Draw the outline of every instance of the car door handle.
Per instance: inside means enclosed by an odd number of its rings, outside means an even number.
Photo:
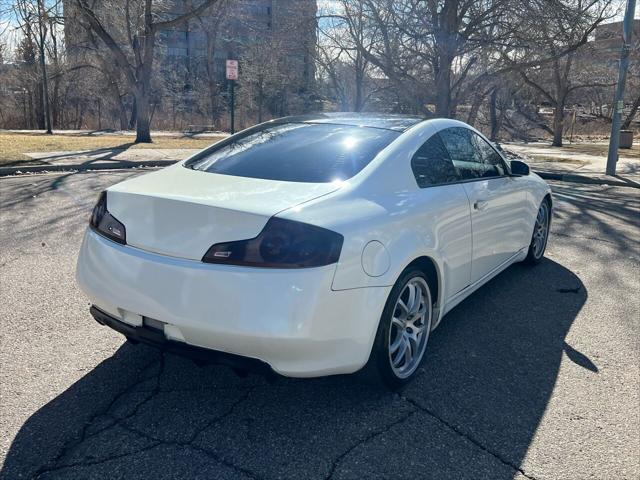
[[[474,209],[477,210],[481,211],[486,209],[488,205],[488,201],[484,200],[476,200],[474,204]]]

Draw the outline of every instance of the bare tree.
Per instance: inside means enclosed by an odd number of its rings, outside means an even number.
[[[481,59],[492,60],[487,50],[507,43],[512,36],[513,24],[508,20],[512,14],[513,0],[363,0],[363,15],[369,23],[368,31],[376,33],[370,49],[356,35],[360,13],[358,1],[344,0],[344,16],[363,56],[385,74],[396,87],[405,91],[420,92],[419,102],[424,113],[445,117],[454,117],[464,94],[469,75],[476,72]]]
[[[201,15],[197,19],[198,25],[204,34],[206,45],[206,57],[204,61],[206,76],[206,84],[209,103],[209,114],[212,125],[216,123],[221,110],[220,105],[220,83],[216,66],[216,53],[218,50],[221,38],[223,19],[225,18],[229,4],[229,0],[220,0],[215,7],[215,12],[210,12],[210,17],[205,19]]]
[[[57,20],[55,15],[60,3],[58,0],[46,2],[43,0],[16,0],[13,6],[15,15],[19,22],[18,24],[23,36],[31,36],[35,41],[40,69],[42,96],[44,126],[48,134],[52,134],[51,104],[49,90],[49,78],[47,65],[48,49],[48,37],[51,37],[54,41],[53,47],[57,56],[55,40],[55,31]]]
[[[376,39],[376,26],[367,20],[365,13],[365,0],[341,0],[336,4],[341,8],[337,11],[327,11],[319,13],[319,36],[316,60],[334,95],[338,100],[342,110],[362,111],[371,97],[379,91],[379,87],[372,78],[377,72],[363,52],[372,53]]]
[[[47,14],[44,4],[44,0],[37,0],[36,14],[38,29],[38,45],[40,64],[42,75],[43,100],[45,120],[46,133],[53,134],[52,129],[50,103],[48,84],[48,75],[47,70],[45,44],[48,31],[46,18]]]
[[[15,68],[12,74],[5,81],[13,85],[14,96],[19,97],[18,103],[22,112],[24,128],[44,128],[42,93],[43,93],[41,78],[38,66],[38,49],[36,37],[35,26],[27,14],[23,18],[14,8],[18,5],[13,4],[12,9],[21,20],[18,25],[20,36],[16,45],[14,55]],[[27,16],[30,21],[24,21]]]
[[[629,129],[632,121],[635,119],[637,113],[640,108],[640,96],[638,96],[633,103],[630,111],[622,125],[621,128],[623,130]]]
[[[636,39],[634,49],[632,53],[632,62],[629,69],[628,75],[627,96],[631,104],[631,107],[629,113],[623,122],[621,128],[625,130],[630,128],[632,122],[636,117],[640,108],[640,39]]]
[[[243,86],[250,91],[245,93],[250,96],[250,100],[256,103],[257,119],[259,124],[264,120],[265,103],[271,100],[279,94],[282,88],[288,81],[286,73],[285,62],[282,43],[277,36],[271,35],[259,42],[253,41],[245,50],[240,59],[240,63],[242,67]]]
[[[529,2],[525,10],[526,14],[522,19],[520,30],[527,47],[517,52],[515,58],[519,55],[521,62],[517,69],[524,83],[533,89],[543,101],[553,107],[554,112],[552,128],[553,134],[553,146],[562,146],[566,105],[571,95],[578,90],[593,87],[603,87],[613,85],[607,78],[607,73],[592,71],[587,76],[582,68],[575,69],[577,61],[584,66],[588,62],[580,61],[590,55],[587,48],[577,49],[584,45],[595,28],[611,16],[611,0],[587,0],[567,1],[563,0],[543,1]],[[524,55],[527,61],[521,61]]]
[[[123,45],[123,32],[115,26],[104,21],[100,14],[110,7],[117,9],[119,2],[99,2],[100,9],[84,0],[74,0],[80,16],[85,26],[96,34],[108,49],[115,63],[134,92],[136,113],[136,143],[151,143],[150,127],[152,111],[150,101],[154,54],[158,32],[175,28],[196,17],[214,4],[219,0],[202,0],[198,6],[187,8],[185,12],[173,17],[166,9],[154,8],[154,3],[162,3],[157,0],[126,0],[124,7],[125,30],[127,43]]]

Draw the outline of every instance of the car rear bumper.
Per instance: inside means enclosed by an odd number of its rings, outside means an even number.
[[[150,319],[170,344],[156,345],[169,350],[181,345],[246,357],[268,364],[277,373],[288,376],[306,377],[355,372],[367,362],[377,327],[390,287],[381,287],[334,291],[330,289],[336,265],[307,269],[266,269],[206,264],[198,261],[173,258],[117,244],[87,229],[79,256],[76,276],[80,286],[97,310],[110,317],[102,322],[128,336],[149,332],[134,329],[145,326],[145,319]],[[160,341],[156,334],[153,341]]]
[[[268,375],[274,373],[269,365],[259,360],[189,345],[185,343],[167,339],[164,331],[146,325],[138,326],[133,326],[119,320],[92,305],[89,312],[99,324],[109,327],[125,336],[129,341],[143,343],[170,353],[190,358],[197,362],[207,364],[218,364],[225,365],[235,368]]]

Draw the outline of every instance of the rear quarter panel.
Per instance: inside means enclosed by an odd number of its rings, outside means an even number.
[[[282,212],[278,216],[321,226],[341,233],[345,240],[332,285],[334,290],[393,285],[409,263],[421,256],[429,256],[436,265],[441,282],[440,296],[450,296],[467,284],[471,251],[471,234],[468,201],[462,185],[451,185],[422,189],[418,188],[410,164],[412,154],[433,134],[433,128],[426,122],[406,133],[386,149],[358,175],[346,182],[340,190],[325,197]],[[382,275],[372,276],[365,273],[362,264],[363,248],[373,240],[381,242],[388,252],[389,266]]]

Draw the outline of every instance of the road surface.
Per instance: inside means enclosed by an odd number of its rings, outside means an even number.
[[[433,335],[420,377],[400,395],[377,389],[356,375],[310,380],[279,379],[273,384],[254,374],[242,379],[223,366],[197,367],[192,362],[145,347],[125,344],[122,337],[92,320],[87,302],[74,282],[75,260],[93,202],[101,190],[140,171],[25,176],[0,179],[0,478],[79,479],[153,478],[354,479],[366,478],[545,479],[637,479],[640,475],[640,376],[639,371],[640,203],[638,189],[555,183],[556,212],[546,260],[534,269],[519,264],[510,268],[452,311]]]

